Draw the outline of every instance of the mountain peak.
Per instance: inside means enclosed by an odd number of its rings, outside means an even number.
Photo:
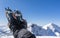
[[[49,25],[48,26],[52,25],[56,25],[53,23],[49,23],[45,26]]]
[[[57,24],[51,23],[48,24],[52,25],[56,25]]]
[[[55,24],[54,23],[50,23],[42,27],[43,29],[47,30],[48,28],[52,30],[53,32],[55,30],[54,26],[55,28]]]

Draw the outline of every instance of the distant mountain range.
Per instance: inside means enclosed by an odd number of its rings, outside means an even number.
[[[49,24],[43,26],[39,26],[35,24],[33,24],[31,25],[31,29],[32,33],[36,35],[37,36],[60,36],[60,27],[57,25],[53,23],[49,23]]]

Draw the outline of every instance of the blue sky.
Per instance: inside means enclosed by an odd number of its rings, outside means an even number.
[[[25,19],[26,19],[28,23],[34,23],[40,25],[44,25],[50,23],[54,23],[58,25],[60,25],[60,1],[58,0],[0,0],[0,24],[7,24],[7,20],[5,14],[5,9],[3,8],[9,7],[13,10],[17,9],[21,11],[24,18]]]

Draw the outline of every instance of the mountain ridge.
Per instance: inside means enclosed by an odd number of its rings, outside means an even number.
[[[37,25],[30,25],[34,27],[32,27],[32,32],[37,36],[60,36],[60,30],[59,32],[60,27],[57,25],[53,23],[50,23],[46,25],[41,27],[40,27]]]

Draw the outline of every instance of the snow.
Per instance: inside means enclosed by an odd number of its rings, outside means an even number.
[[[57,36],[36,36],[36,38],[60,38],[60,36],[56,37]],[[12,36],[8,36],[4,35],[6,36],[0,36],[0,38],[15,38]]]
[[[50,36],[36,36],[36,38],[60,38],[60,37]]]
[[[31,28],[32,29],[30,26],[26,29],[31,32]]]
[[[42,27],[43,29],[47,30],[49,28],[54,32],[55,29],[52,24],[54,23],[50,23]]]
[[[56,32],[55,31],[56,36],[60,36],[60,33]]]
[[[0,38],[15,38],[12,36],[0,36]]]

